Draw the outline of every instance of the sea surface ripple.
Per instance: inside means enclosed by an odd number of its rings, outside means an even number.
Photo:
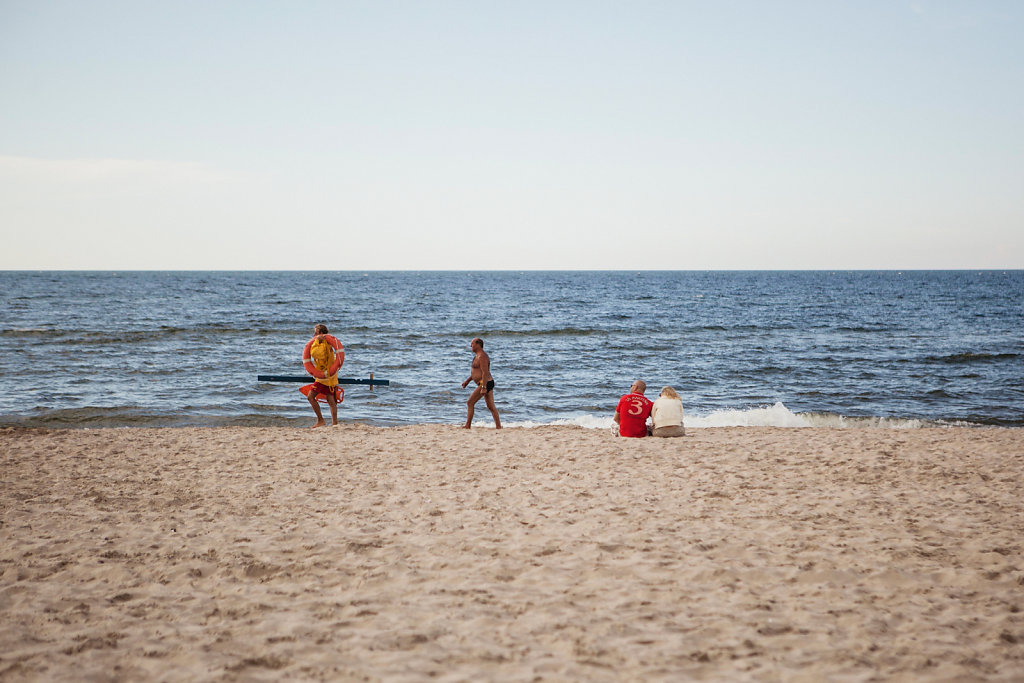
[[[387,388],[348,387],[341,419],[383,425],[463,421],[472,336],[483,336],[492,359],[498,405],[506,425],[567,424],[607,427],[617,399],[636,377],[646,380],[654,396],[662,385],[673,385],[682,396],[691,427],[732,424],[913,426],[943,424],[1024,426],[1024,271],[570,272],[7,272],[0,272],[0,425],[46,426],[273,425],[308,423],[312,414],[294,384],[258,383],[257,374],[303,374],[300,355],[315,323],[325,322],[346,346],[343,376],[389,378]],[[478,424],[490,424],[487,410],[477,410]]]

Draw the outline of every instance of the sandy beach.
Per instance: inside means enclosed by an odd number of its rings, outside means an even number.
[[[0,680],[439,680],[1024,681],[1024,431],[1007,429],[701,429],[682,439],[617,439],[606,431],[568,427],[466,431],[445,425],[388,428],[349,425],[319,430],[244,428],[53,430],[6,429],[0,432]]]

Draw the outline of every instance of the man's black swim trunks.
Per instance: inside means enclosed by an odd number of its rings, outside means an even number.
[[[487,382],[485,386],[485,393],[492,391],[495,385],[495,383],[493,379]]]

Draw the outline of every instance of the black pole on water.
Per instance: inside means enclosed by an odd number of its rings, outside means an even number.
[[[285,375],[257,375],[257,381],[262,382],[285,382],[308,383],[316,381],[313,377],[306,375],[299,376]],[[369,378],[350,378],[338,377],[338,384],[355,385],[367,385],[372,389],[373,385],[389,386],[390,381],[382,379],[374,379],[372,372]]]

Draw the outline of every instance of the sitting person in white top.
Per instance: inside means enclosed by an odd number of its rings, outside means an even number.
[[[681,399],[677,392],[669,385],[662,389],[659,397],[654,402],[651,414],[653,425],[652,437],[671,437],[684,436],[683,416],[684,412]]]

